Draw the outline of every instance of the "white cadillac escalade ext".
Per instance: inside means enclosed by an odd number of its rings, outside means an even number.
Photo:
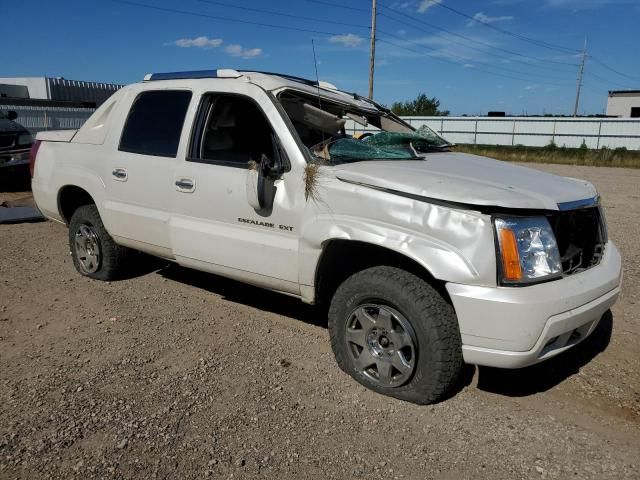
[[[515,369],[550,358],[586,338],[615,301],[621,285],[621,256],[609,239],[598,194],[589,182],[549,174],[482,157],[449,152],[448,143],[426,127],[416,130],[376,102],[338,90],[332,85],[279,74],[229,70],[150,74],[144,81],[121,89],[105,102],[78,131],[40,132],[32,150],[32,187],[37,205],[47,218],[68,224],[70,249],[78,272],[99,280],[114,279],[126,266],[132,248],[188,266],[298,297],[304,302],[328,304],[328,327],[338,365],[362,384],[378,392],[417,403],[429,403],[444,398],[454,387],[464,362]]]

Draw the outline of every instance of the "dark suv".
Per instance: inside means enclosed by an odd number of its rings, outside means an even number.
[[[0,110],[0,169],[29,165],[29,152],[33,142],[32,136],[26,128],[14,121],[17,117],[16,111],[10,111]]]

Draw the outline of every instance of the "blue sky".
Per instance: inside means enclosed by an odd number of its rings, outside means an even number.
[[[220,68],[231,68],[279,71],[311,78],[315,76],[311,40],[315,40],[320,78],[334,83],[343,89],[367,94],[369,48],[370,0],[323,0],[337,5],[332,7],[319,0],[273,1],[245,0],[129,0],[133,2],[198,14],[192,15],[105,0],[87,1],[25,0],[0,4],[4,42],[0,64],[0,76],[61,76],[70,79],[126,83],[138,81],[149,72]],[[639,51],[640,0],[378,0],[379,10],[375,98],[382,103],[411,99],[421,91],[440,99],[442,107],[456,114],[483,114],[490,110],[502,110],[515,114],[569,114],[573,107],[579,58],[584,38],[588,37],[588,57],[580,113],[604,113],[608,89],[640,88],[640,57]],[[229,21],[230,18],[303,30],[291,30]],[[249,10],[267,10],[292,15],[287,17]],[[472,19],[450,11],[451,7]]]

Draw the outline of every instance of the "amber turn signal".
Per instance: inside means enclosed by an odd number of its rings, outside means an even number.
[[[522,273],[516,238],[515,234],[511,229],[505,228],[499,229],[501,251],[502,255],[503,275],[503,280],[514,281],[518,281],[522,279]]]

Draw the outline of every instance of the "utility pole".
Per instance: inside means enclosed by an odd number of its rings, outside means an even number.
[[[369,98],[373,100],[374,73],[375,63],[375,55],[376,33],[376,22],[377,18],[376,9],[376,0],[372,0],[372,17],[371,34],[370,57],[369,80]]]
[[[585,64],[586,60],[587,44],[587,39],[585,38],[582,55],[582,58],[580,66],[579,73],[577,81],[577,88],[576,97],[573,114],[573,117],[577,117],[578,112],[580,95],[583,79]]]

